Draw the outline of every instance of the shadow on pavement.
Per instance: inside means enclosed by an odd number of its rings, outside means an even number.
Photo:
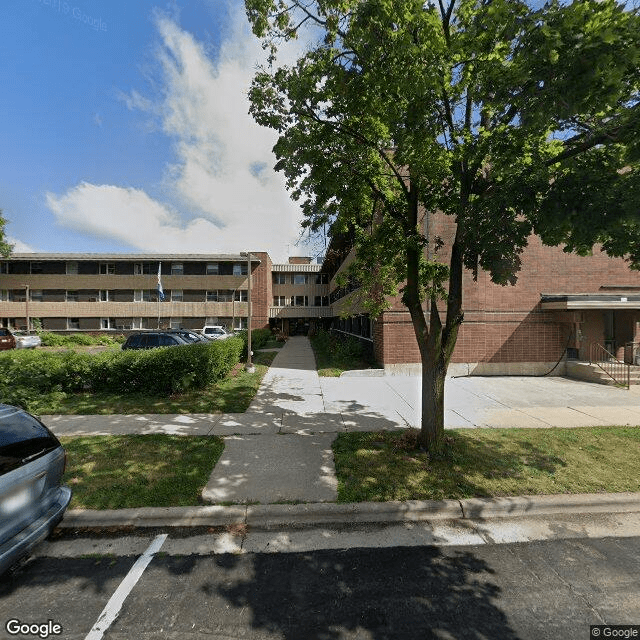
[[[509,639],[518,637],[509,626],[506,617],[494,603],[501,590],[489,580],[492,570],[470,552],[458,552],[448,557],[432,546],[417,549],[395,548],[383,550],[371,549],[284,554],[257,554],[253,556],[218,556],[216,565],[225,571],[217,580],[203,583],[200,588],[202,595],[213,597],[220,595],[234,608],[250,610],[249,620],[252,629],[286,639],[325,640],[356,638],[375,640],[395,638],[417,638],[421,640],[449,638],[478,638]]]

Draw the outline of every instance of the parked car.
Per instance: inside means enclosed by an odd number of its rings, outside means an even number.
[[[28,555],[35,545],[45,539],[62,519],[71,498],[71,490],[61,484],[66,462],[66,455],[59,441],[48,428],[37,419],[19,408],[0,403],[0,574],[4,573],[16,563]]]
[[[216,340],[230,338],[233,334],[228,333],[222,326],[214,325],[207,325],[203,327],[201,332],[204,336],[212,340]]]
[[[189,343],[200,342],[208,342],[211,340],[203,335],[187,329],[168,329],[167,333],[173,334],[178,336],[184,340]]]
[[[0,327],[0,350],[7,350],[12,349],[16,347],[16,342],[15,338],[9,329]]]
[[[35,348],[41,346],[42,342],[40,336],[33,334],[28,334],[24,332],[15,332],[14,336],[16,340],[16,349]]]
[[[147,349],[170,346],[182,346],[180,345],[190,344],[178,335],[167,332],[146,332],[131,334],[122,346],[122,349]]]

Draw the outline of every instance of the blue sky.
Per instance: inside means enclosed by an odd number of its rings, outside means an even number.
[[[257,126],[248,115],[247,86],[263,54],[246,23],[241,0],[194,0],[166,3],[143,0],[4,0],[0,6],[0,141],[0,206],[9,222],[6,232],[16,251],[77,252],[228,252],[244,250],[268,250],[275,259],[285,259],[290,245],[292,254],[304,253],[304,247],[293,247],[300,233],[298,208],[289,200],[281,176],[272,172],[274,133]]]

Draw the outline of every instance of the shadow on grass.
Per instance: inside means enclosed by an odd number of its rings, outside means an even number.
[[[417,499],[426,500],[452,499],[535,493],[544,493],[539,489],[557,470],[566,466],[565,461],[558,455],[526,441],[509,442],[480,437],[473,437],[463,432],[449,432],[439,452],[430,455],[417,449],[417,429],[401,432],[340,434],[333,445],[338,479],[338,502],[405,500]]]
[[[98,509],[113,509],[141,507],[195,506],[201,503],[201,491],[224,448],[222,439],[205,436],[178,436],[155,434],[149,435],[90,436],[60,438],[67,453],[67,466],[64,481],[73,491],[71,508]]]

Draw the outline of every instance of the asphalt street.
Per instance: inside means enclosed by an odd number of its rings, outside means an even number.
[[[640,624],[640,537],[559,540],[501,545],[365,549],[358,548],[286,553],[183,555],[156,553],[124,600],[116,618],[101,637],[110,640],[245,638],[265,640],[377,640],[398,639],[587,640],[592,624]],[[86,638],[136,561],[136,556],[88,556],[77,558],[38,557],[4,580],[0,586],[0,638],[35,636],[9,635],[5,627],[11,619],[31,624],[50,621],[62,628],[58,637],[72,640]]]

